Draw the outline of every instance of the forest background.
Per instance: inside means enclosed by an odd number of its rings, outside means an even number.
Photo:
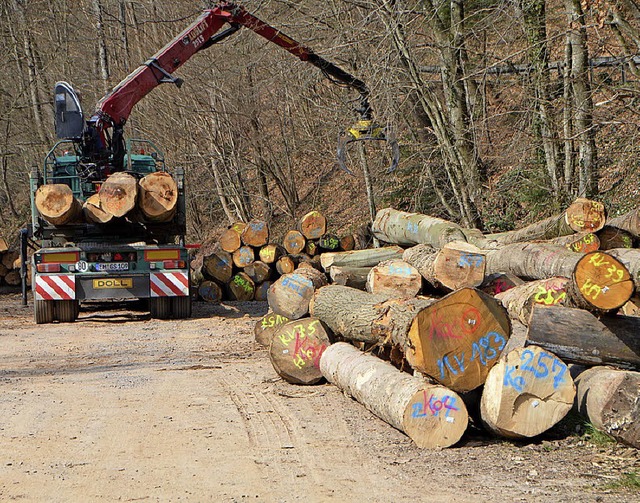
[[[633,0],[453,0],[249,0],[241,3],[252,13],[367,83],[376,120],[395,129],[402,153],[399,168],[390,175],[388,148],[368,141],[364,148],[351,147],[347,163],[357,176],[350,176],[335,165],[337,135],[357,119],[358,92],[332,84],[320,71],[246,29],[192,57],[177,73],[185,82],[181,89],[164,83],[136,106],[124,130],[128,137],[150,139],[163,149],[170,167],[184,166],[188,185],[189,241],[201,241],[235,221],[261,217],[283,232],[311,208],[325,212],[333,231],[352,232],[370,220],[372,199],[376,206],[425,213],[489,231],[507,230],[558,212],[578,195],[603,201],[613,216],[639,204],[638,147],[640,100],[640,3]],[[85,114],[117,83],[189,25],[211,2],[174,0],[3,0],[1,4],[0,46],[0,232],[13,240],[16,231],[30,220],[28,175],[55,143],[52,90],[57,81],[68,81],[81,93]],[[369,173],[372,193],[367,197],[365,173]]]

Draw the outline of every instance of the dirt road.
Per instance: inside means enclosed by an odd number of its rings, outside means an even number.
[[[639,472],[638,451],[617,445],[597,446],[577,436],[552,435],[533,443],[512,443],[469,434],[458,447],[437,452],[417,449],[406,437],[327,384],[309,387],[294,386],[277,379],[266,354],[253,340],[253,325],[266,309],[265,303],[243,303],[215,306],[196,304],[193,320],[153,321],[143,312],[94,306],[74,324],[33,325],[30,309],[22,308],[17,294],[0,297],[0,501],[135,501],[308,502],[337,501],[397,502],[604,501],[640,501],[640,494],[614,486],[624,472]]]

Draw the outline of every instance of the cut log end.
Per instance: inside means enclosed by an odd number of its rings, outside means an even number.
[[[506,311],[494,298],[476,289],[466,288],[453,293],[419,312],[414,318],[409,331],[411,346],[406,352],[407,361],[416,370],[430,376],[454,391],[463,392],[472,390],[483,384],[490,369],[497,361],[509,338],[511,329],[510,321]]]
[[[167,222],[173,218],[177,209],[178,191],[177,183],[169,173],[165,172],[154,172],[143,177],[139,182],[139,188],[138,203],[139,207],[146,219],[152,222]]]
[[[492,368],[487,378],[481,401],[481,415],[483,423],[494,433],[510,438],[534,437],[548,430],[564,417],[572,408],[576,391],[575,386],[567,367],[557,356],[537,346],[530,346],[513,350]]]
[[[454,392],[443,386],[434,385],[418,391],[410,399],[405,410],[403,421],[404,432],[415,442],[418,447],[435,449],[449,447],[458,442],[466,430],[468,423],[468,415],[467,410],[461,398]]]
[[[254,328],[254,334],[256,342],[266,347],[269,347],[272,338],[275,332],[282,326],[290,321],[288,318],[276,314],[270,311],[257,322]]]
[[[64,184],[47,184],[39,187],[36,192],[35,197],[35,204],[41,216],[50,224],[56,226],[62,226],[73,222],[77,219],[81,212],[81,205],[78,200],[74,197],[70,187]]]
[[[100,202],[102,209],[116,217],[121,217],[125,215],[135,207],[138,193],[138,184],[136,178],[127,173],[121,172],[116,172],[108,177],[102,185],[99,192]]]
[[[320,359],[325,349],[331,344],[332,334],[317,318],[306,318],[289,322],[279,327],[273,335],[271,339],[269,354],[274,370],[285,380],[290,383],[307,385],[319,382],[323,377],[320,367]]]
[[[595,232],[601,229],[605,225],[606,219],[605,207],[602,203],[582,198],[577,198],[567,209],[565,213],[566,222],[575,232]]]
[[[630,273],[622,263],[610,255],[600,252],[588,253],[578,261],[573,272],[574,286],[575,291],[571,292],[579,304],[584,302],[584,306],[579,305],[579,307],[591,308],[602,311],[611,311],[619,309],[630,299],[634,292],[634,285]]]
[[[326,218],[319,211],[311,211],[302,217],[299,224],[300,231],[305,238],[310,239],[320,239],[326,232],[327,227]]]

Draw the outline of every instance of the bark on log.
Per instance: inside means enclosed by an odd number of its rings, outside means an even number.
[[[17,286],[21,284],[21,280],[20,271],[16,270],[11,270],[4,276],[4,280],[8,286]]]
[[[544,306],[557,305],[564,305],[567,300],[567,288],[570,281],[568,278],[554,277],[554,278],[532,281],[510,289],[507,291],[496,295],[496,298],[501,301],[512,319],[519,320],[523,325],[528,325],[531,314],[534,305]]]
[[[317,318],[305,318],[292,321],[280,326],[272,336],[269,351],[270,360],[275,371],[286,381],[293,384],[314,384],[320,381],[323,377],[319,367],[322,354],[331,343],[333,336],[328,328]]]
[[[326,232],[327,227],[326,218],[319,211],[311,211],[302,217],[299,222],[299,229],[303,236],[308,239],[320,239]]]
[[[470,391],[483,383],[487,373],[499,356],[510,335],[510,324],[506,311],[493,297],[474,289],[462,289],[441,299],[389,299],[383,295],[374,295],[351,288],[335,285],[330,285],[317,291],[310,307],[311,314],[326,323],[335,333],[341,334],[346,340],[395,346],[404,353],[408,363],[413,369],[430,376],[455,391]]]
[[[223,299],[223,290],[217,283],[213,281],[205,280],[199,285],[198,290],[199,297],[209,303],[215,304],[219,304]]]
[[[414,266],[433,288],[440,288],[450,291],[466,287],[478,287],[485,279],[485,258],[478,248],[467,243],[459,242],[447,243],[442,249],[437,249],[425,244],[421,244],[405,250],[403,254],[403,260]]]
[[[549,240],[550,244],[560,245],[566,247],[568,250],[579,253],[587,253],[599,250],[600,248],[600,240],[596,234],[591,232],[583,232],[560,237]]]
[[[325,378],[362,404],[374,414],[392,426],[406,434],[421,448],[447,448],[457,443],[465,431],[468,423],[468,416],[466,408],[460,397],[455,393],[442,386],[428,384],[422,379],[411,376],[398,370],[390,364],[368,354],[363,353],[346,343],[335,343],[325,350],[320,360],[320,368]]]
[[[138,206],[147,220],[151,222],[168,222],[174,217],[177,207],[178,193],[178,189],[176,181],[169,173],[160,171],[148,174],[139,180]]]
[[[279,275],[284,275],[289,274],[293,272],[296,267],[295,261],[289,256],[284,256],[277,260],[276,265],[276,269]]]
[[[628,249],[633,247],[633,235],[628,231],[607,225],[597,233],[600,243],[600,250],[608,250],[620,248],[626,248]]]
[[[112,220],[113,215],[103,210],[101,206],[99,194],[96,193],[92,195],[83,203],[82,210],[86,221],[101,224],[105,224]]]
[[[422,288],[422,277],[416,268],[402,260],[389,260],[381,263],[371,268],[367,278],[366,289],[369,293],[378,294],[384,294],[391,297],[404,298],[409,298],[417,296],[420,292]]]
[[[447,243],[453,241],[467,241],[462,228],[456,224],[439,218],[419,214],[400,211],[390,208],[386,208],[378,211],[372,226],[372,231],[375,237],[387,243],[403,245],[429,244],[437,248],[441,248]]]
[[[576,408],[583,415],[598,429],[618,440],[633,447],[640,448],[640,384],[640,373],[617,370],[601,366],[588,369],[577,377],[575,382],[577,387]]]
[[[48,184],[40,186],[36,191],[35,196],[35,205],[42,218],[52,225],[56,226],[60,226],[75,222],[81,214],[82,204],[74,197],[70,187],[64,184]]]
[[[102,209],[116,217],[121,217],[125,215],[135,207],[138,193],[138,184],[136,178],[129,174],[124,172],[116,172],[109,176],[101,186],[99,191],[100,203]]]
[[[636,208],[620,216],[608,219],[606,223],[610,226],[624,230],[630,233],[635,237],[640,237],[640,208]]]
[[[256,284],[254,300],[258,301],[265,302],[268,300],[268,291],[274,281],[263,281],[262,283]]]
[[[630,273],[635,285],[635,291],[640,293],[640,249],[632,248],[633,249],[621,248],[608,250],[607,253],[621,262]]]
[[[381,248],[357,250],[344,252],[333,252],[321,253],[320,258],[322,268],[327,272],[331,266],[346,267],[372,267],[385,260],[401,259],[404,251],[400,246],[390,246]]]
[[[264,220],[253,219],[247,223],[241,234],[241,240],[245,245],[259,248],[265,245],[269,242],[269,229],[268,225]]]
[[[500,233],[484,235],[486,242],[494,241],[499,246],[535,240],[545,240],[580,232],[595,232],[601,229],[605,223],[605,212],[604,207],[601,203],[582,198],[578,198],[561,215],[548,218],[517,230]]]
[[[524,283],[524,281],[515,275],[508,273],[493,273],[486,276],[483,282],[480,286],[479,289],[489,294],[494,296]]]
[[[303,234],[296,230],[291,230],[286,233],[283,241],[283,245],[288,254],[298,254],[304,251],[306,244],[306,240]]]
[[[221,283],[225,284],[229,282],[233,274],[233,262],[232,255],[225,251],[218,249],[203,259],[202,272],[206,278],[216,280]]]
[[[280,245],[276,244],[268,244],[260,248],[259,255],[260,261],[261,261],[267,264],[275,264],[279,258],[285,254],[284,249]]]
[[[243,272],[239,272],[233,276],[228,284],[229,291],[231,295],[232,300],[245,301],[253,300],[255,295],[255,284],[247,274]]]
[[[232,255],[232,259],[234,264],[239,268],[245,268],[249,266],[254,262],[255,258],[255,250],[251,246],[245,245],[237,249]]]
[[[329,273],[332,283],[339,285],[346,286],[362,290],[366,290],[366,284],[368,275],[371,268],[367,267],[355,268],[357,267],[341,267],[333,266],[329,268]]]
[[[242,245],[241,235],[246,226],[246,224],[242,222],[239,222],[234,224],[224,231],[221,235],[219,239],[220,247],[225,251],[229,253],[233,253],[241,247]]]
[[[537,346],[512,350],[492,368],[485,383],[480,405],[482,422],[488,429],[496,434],[510,438],[534,437],[548,430],[560,421],[572,409],[576,390],[566,364],[555,355]]]
[[[293,320],[299,319],[309,313],[309,303],[314,294],[315,290],[327,284],[326,276],[322,273],[313,268],[298,268],[292,273],[284,275],[271,285],[268,292],[268,302],[271,309],[274,313],[279,314]]]
[[[534,306],[528,327],[526,343],[542,347],[555,354],[567,363],[576,363],[589,366],[600,365],[608,365],[631,370],[640,370],[640,318],[617,315],[598,318],[591,313],[581,309],[553,306],[542,308]]]
[[[254,334],[256,342],[266,347],[269,347],[272,338],[277,329],[290,321],[288,318],[276,314],[270,311],[257,322],[254,328]]]
[[[262,283],[270,278],[272,271],[271,267],[263,262],[259,261],[255,261],[250,264],[244,268],[244,272],[257,284]]]

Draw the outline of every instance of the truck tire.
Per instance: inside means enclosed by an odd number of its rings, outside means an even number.
[[[53,322],[54,318],[54,301],[50,300],[34,300],[34,316],[36,324],[44,324]]]
[[[178,297],[172,297],[171,299],[172,317],[175,319],[186,319],[191,317],[191,312],[192,308],[190,296],[182,296]]]
[[[63,322],[73,322],[76,320],[78,312],[78,300],[60,300],[55,302],[55,316],[58,321]]]
[[[152,298],[149,298],[149,310],[152,318],[161,319],[169,319],[171,315],[171,305],[170,298],[166,297],[156,297]]]

